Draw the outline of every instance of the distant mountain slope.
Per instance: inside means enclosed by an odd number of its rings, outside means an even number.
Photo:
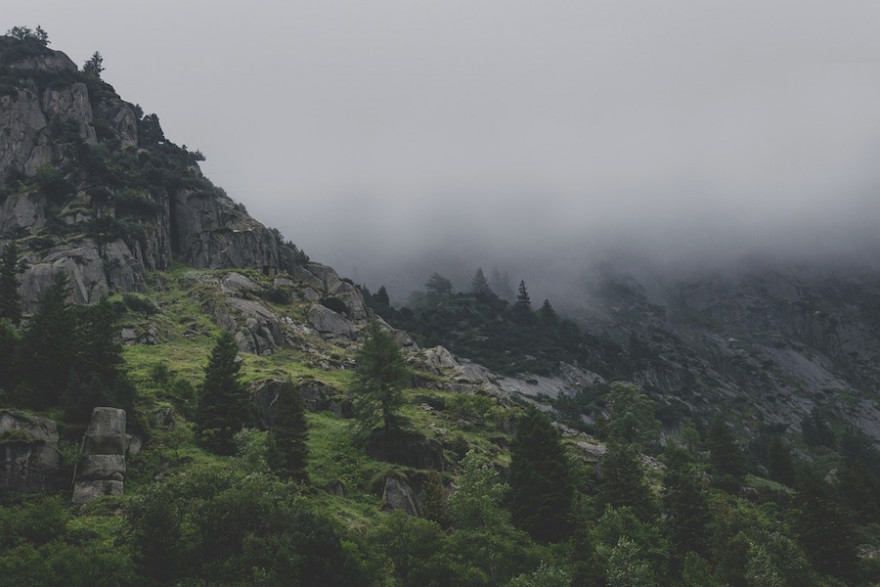
[[[606,332],[629,351],[634,368],[632,378],[676,414],[709,414],[723,409],[756,435],[762,427],[780,425],[798,433],[801,420],[817,409],[862,429],[880,442],[880,411],[877,402],[880,382],[880,272],[866,263],[798,265],[754,261],[723,270],[691,272],[687,276],[646,272],[637,276],[605,268],[590,275],[585,286],[592,305],[579,311],[578,323],[594,332]]]

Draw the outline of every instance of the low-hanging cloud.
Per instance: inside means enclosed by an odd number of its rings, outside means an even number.
[[[427,249],[480,266],[565,255],[574,258],[590,250],[636,244],[669,256],[731,255],[761,246],[802,251],[836,251],[876,241],[880,131],[879,5],[875,2],[752,1],[721,3],[690,0],[647,2],[485,0],[338,2],[271,1],[220,6],[208,1],[151,3],[136,17],[105,0],[83,0],[73,12],[65,1],[35,1],[5,10],[10,24],[43,25],[57,47],[81,62],[97,48],[105,56],[105,77],[126,98],[158,113],[169,138],[206,153],[205,173],[265,223],[276,227],[315,257],[376,286],[385,265],[406,262]]]

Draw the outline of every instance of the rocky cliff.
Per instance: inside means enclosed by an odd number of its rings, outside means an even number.
[[[302,255],[291,243],[284,244],[280,234],[256,221],[201,174],[197,164],[202,154],[190,152],[165,139],[157,116],[143,114],[139,107],[121,100],[112,87],[97,77],[81,72],[66,55],[38,45],[25,46],[6,36],[0,47],[0,249],[15,238],[28,263],[21,283],[26,312],[57,271],[69,273],[75,303],[89,303],[114,290],[135,291],[142,289],[147,271],[167,269],[175,262],[202,268],[252,267],[267,273],[291,272]]]

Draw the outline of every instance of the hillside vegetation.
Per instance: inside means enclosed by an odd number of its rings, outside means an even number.
[[[6,183],[0,217],[0,455],[0,585],[534,585],[868,585],[880,581],[880,457],[872,439],[839,412],[811,404],[794,413],[797,427],[767,420],[746,429],[749,416],[766,409],[727,411],[738,400],[690,409],[693,396],[671,402],[678,389],[646,375],[691,358],[680,337],[663,338],[657,307],[631,288],[619,292],[618,329],[596,337],[556,313],[548,302],[535,312],[524,284],[512,305],[483,289],[455,295],[439,275],[410,309],[390,308],[386,296],[365,292],[267,229],[200,176],[195,155],[159,136],[158,120],[121,101],[103,81],[96,56],[81,70],[50,48],[44,31],[16,28],[0,39],[0,121],[30,138],[0,145],[0,176]],[[93,434],[96,407],[124,409],[122,454],[102,452]],[[723,373],[708,366],[699,375],[707,397],[734,393],[723,378],[743,367],[738,362]],[[85,479],[107,490],[72,504],[71,482]],[[82,92],[91,115],[57,97]],[[527,392],[532,388],[555,389],[556,396]],[[747,367],[760,354],[742,355]]]

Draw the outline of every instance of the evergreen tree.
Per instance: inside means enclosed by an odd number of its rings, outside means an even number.
[[[370,323],[367,337],[356,357],[357,364],[353,389],[353,400],[355,415],[363,432],[370,433],[375,425],[381,422],[385,435],[389,436],[399,428],[397,412],[403,403],[402,390],[409,380],[410,374],[398,345],[391,334],[382,329],[375,317]]]
[[[601,477],[598,496],[599,511],[608,506],[615,508],[628,506],[643,523],[652,523],[656,510],[652,493],[645,480],[639,454],[633,445],[612,439],[608,444],[606,452],[601,463]]]
[[[471,289],[473,294],[479,299],[494,295],[489,285],[489,283],[483,272],[482,268],[479,267],[472,281],[472,285]]]
[[[662,502],[664,515],[665,534],[675,548],[678,556],[673,559],[679,567],[683,564],[685,554],[691,551],[705,557],[708,553],[709,539],[707,528],[711,518],[706,492],[699,482],[696,473],[687,453],[682,448],[670,447],[666,454],[666,467],[663,478]]]
[[[633,443],[643,450],[654,450],[659,446],[661,426],[659,422],[655,417],[654,405],[648,396],[641,391],[639,387],[631,383],[621,382],[614,382],[611,387],[608,400],[612,410],[612,416],[609,426],[611,437],[626,443]]]
[[[97,50],[88,61],[86,61],[83,66],[83,73],[88,76],[95,78],[100,79],[101,74],[104,70],[103,63],[103,58]]]
[[[280,388],[275,404],[275,410],[268,438],[268,460],[270,468],[282,478],[287,478],[300,482],[308,482],[308,449],[307,442],[308,434],[303,397],[299,390],[288,380]]]
[[[557,325],[559,321],[559,317],[550,303],[549,300],[545,299],[539,311],[539,315],[543,323],[548,326],[553,326]]]
[[[79,326],[77,330],[76,355],[76,368],[79,373],[89,377],[97,377],[103,385],[111,386],[120,373],[121,367],[124,363],[122,345],[118,335],[116,325],[117,317],[112,305],[104,298],[97,303],[79,310]]]
[[[241,365],[238,359],[238,349],[233,336],[230,332],[224,331],[213,348],[205,373],[205,380],[201,389],[195,417],[196,432],[200,443],[207,449],[219,455],[232,455],[235,450],[233,436],[250,421],[250,413],[247,395],[239,381],[239,372]]]
[[[774,434],[770,439],[767,446],[767,466],[770,478],[780,483],[790,486],[794,485],[795,477],[794,463],[791,456],[791,452],[783,442],[780,434]]]
[[[542,542],[556,542],[566,537],[571,531],[570,517],[573,495],[573,486],[566,457],[559,440],[558,434],[548,418],[533,408],[520,420],[515,437],[511,445],[510,490],[508,503],[514,525],[527,532],[536,540]]]
[[[722,416],[718,413],[709,432],[708,445],[710,452],[710,461],[714,470],[719,477],[719,482],[723,485],[731,485],[741,483],[747,471],[747,464],[744,454],[736,442],[732,432],[725,422]]]
[[[531,309],[531,303],[525,283],[521,281],[519,286],[516,300],[511,309],[511,316],[512,320],[520,324],[529,325],[536,323],[536,318]]]
[[[453,286],[450,280],[435,272],[431,276],[425,284],[425,287],[428,293],[428,296],[435,299],[448,297],[452,295]]]
[[[386,309],[390,307],[390,299],[386,289],[383,284],[373,296],[373,300],[377,307]]]
[[[795,502],[796,516],[794,525],[799,541],[815,569],[821,573],[852,580],[857,568],[856,537],[852,526],[837,500],[833,489],[812,471],[804,471],[804,476],[799,488]]]
[[[443,482],[443,475],[438,471],[432,470],[428,472],[423,494],[423,505],[421,509],[422,516],[427,519],[437,523],[443,527],[447,526],[449,522],[447,510],[447,497],[446,489]]]
[[[6,246],[0,259],[0,319],[7,319],[16,327],[21,323],[21,298],[19,288],[20,260],[17,246],[15,241],[10,241]]]
[[[516,303],[518,305],[531,310],[531,303],[529,295],[524,281],[521,281],[518,288]]]
[[[75,335],[76,323],[74,315],[67,301],[69,294],[67,274],[59,272],[54,275],[52,284],[42,293],[35,312],[28,325],[18,346],[17,366],[16,370],[19,384],[25,386],[27,398],[23,398],[26,404],[39,409],[57,405],[67,384],[75,355],[76,339]]]

